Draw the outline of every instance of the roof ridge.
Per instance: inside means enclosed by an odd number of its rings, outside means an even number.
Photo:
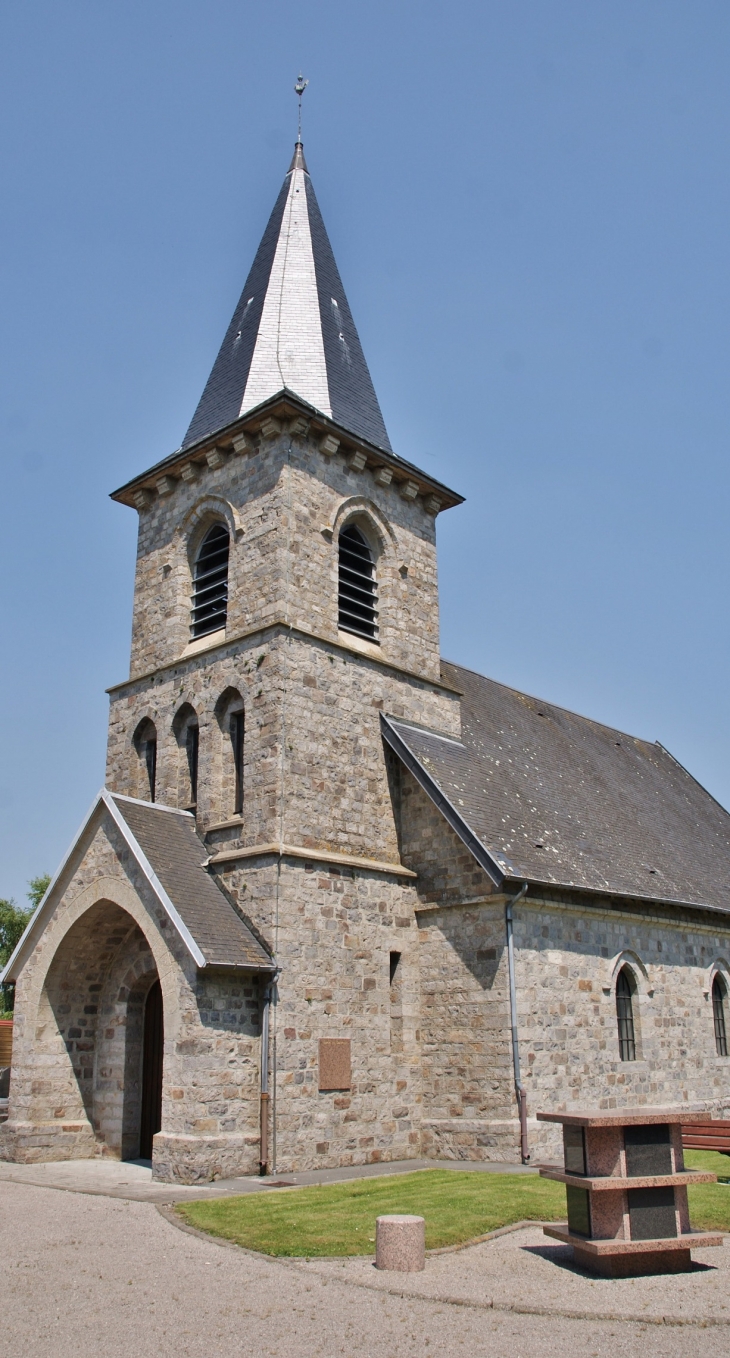
[[[472,674],[488,683],[493,684],[520,697],[529,699],[534,702],[553,708],[588,724],[625,737],[630,740],[639,742],[652,748],[657,747],[669,753],[659,741],[636,735],[621,728],[588,716],[564,705],[517,688],[513,685],[495,679],[468,667],[441,657],[442,663],[450,665],[455,669]]]
[[[655,743],[657,747],[673,761],[696,785],[703,792],[726,814],[730,816],[730,812],[698,778],[665,746],[658,740]]]

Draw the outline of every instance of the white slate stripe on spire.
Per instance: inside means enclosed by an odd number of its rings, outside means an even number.
[[[253,355],[240,410],[242,415],[285,387],[328,416],[332,416],[320,315],[314,260],[303,171],[297,167],[292,171],[290,186]]]

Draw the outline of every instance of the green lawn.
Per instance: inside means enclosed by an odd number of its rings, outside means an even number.
[[[498,1227],[524,1219],[558,1220],[566,1216],[565,1194],[563,1186],[534,1176],[434,1170],[344,1183],[193,1202],[176,1209],[189,1224],[266,1254],[305,1257],[374,1254],[375,1220],[380,1214],[409,1213],[426,1217],[426,1248],[436,1248],[471,1239]]]
[[[730,1232],[730,1184],[717,1184],[699,1185],[689,1188],[688,1194],[691,1224],[696,1229],[711,1229]],[[707,1170],[715,1173],[720,1177],[730,1178],[730,1156],[718,1152],[708,1151],[686,1150],[684,1155],[686,1168]]]
[[[426,1217],[426,1248],[436,1248],[468,1240],[520,1220],[563,1220],[567,1217],[564,1186],[535,1176],[432,1170],[404,1175],[361,1180],[346,1183],[193,1202],[178,1206],[177,1211],[188,1224],[268,1255],[303,1257],[374,1254],[375,1220],[379,1214],[412,1213]],[[730,1185],[710,1184],[689,1188],[691,1221],[695,1228],[730,1231]],[[715,1152],[687,1151],[684,1157],[688,1168],[706,1169],[730,1178],[730,1157]]]

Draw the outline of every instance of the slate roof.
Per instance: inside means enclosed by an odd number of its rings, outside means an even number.
[[[462,742],[450,741],[391,718],[383,723],[385,735],[402,755],[451,819],[459,818],[466,843],[471,833],[498,883],[510,879],[671,902],[704,905],[730,912],[730,816],[660,744],[647,742],[514,690],[459,666],[443,663],[443,679],[462,692]]]
[[[274,971],[273,960],[241,917],[211,875],[202,865],[208,855],[191,814],[111,793],[104,787],[95,800],[85,820],[9,960],[0,980],[15,981],[36,945],[103,818],[110,816],[171,922],[198,967],[215,967]]]
[[[116,806],[208,965],[212,966],[261,968],[273,966],[271,958],[219,888],[214,878],[202,865],[208,853],[197,832],[194,819],[191,815],[111,794]]]
[[[345,428],[388,452],[392,451],[374,388],[304,159],[302,144],[298,141],[293,158],[218,355],[181,448],[185,449],[228,425],[280,391],[289,390]]]

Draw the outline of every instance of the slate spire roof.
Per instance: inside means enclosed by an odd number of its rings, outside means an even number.
[[[305,162],[302,142],[297,140],[294,155],[222,345],[182,446],[183,450],[227,425],[286,388],[351,432],[388,451],[392,451],[379,405]]]

